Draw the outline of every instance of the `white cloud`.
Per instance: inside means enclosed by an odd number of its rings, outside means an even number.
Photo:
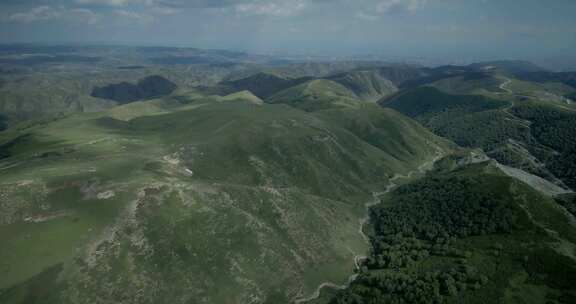
[[[181,10],[176,8],[160,6],[155,6],[148,9],[148,10],[151,14],[158,15],[173,15],[181,12]]]
[[[428,2],[428,0],[384,0],[379,2],[376,6],[376,11],[379,13],[399,13],[397,12],[403,13],[408,12],[410,13],[423,8]]]
[[[154,0],[74,0],[75,3],[81,5],[87,5],[108,6],[119,7],[126,6],[132,4],[153,5],[158,1]]]
[[[99,22],[100,20],[100,16],[92,11],[88,9],[82,8],[78,8],[74,9],[71,9],[67,12],[70,14],[76,18],[77,18],[88,24],[95,24]]]
[[[151,23],[155,21],[155,19],[153,16],[146,14],[128,10],[119,9],[114,11],[114,14],[118,17],[120,17],[122,22],[123,21],[129,23],[134,23],[134,22],[142,24],[147,24]]]
[[[238,4],[234,6],[235,11],[240,14],[245,15],[257,15],[268,16],[285,17],[294,15],[299,12],[305,9],[307,5],[306,0],[280,1],[254,1],[247,3]]]
[[[380,17],[376,15],[370,14],[363,11],[359,11],[361,12],[357,12],[355,16],[358,20],[359,19],[367,21],[377,21]]]
[[[62,7],[40,6],[29,9],[29,11],[14,13],[5,18],[5,21],[21,23],[30,23],[42,21],[61,20],[75,20],[90,24],[94,24],[98,22],[100,18],[96,13],[88,9],[82,8],[75,8],[71,9]]]
[[[8,16],[7,20],[9,21],[25,23],[29,23],[37,21],[49,20],[56,19],[60,18],[62,14],[62,11],[48,6],[41,6],[30,9],[32,10],[24,12],[15,13]]]
[[[134,1],[130,0],[75,0],[74,2],[81,5],[95,5],[114,6],[123,6],[128,4]]]
[[[373,22],[377,21],[382,18],[383,15],[402,14],[411,14],[418,10],[422,9],[431,1],[427,0],[380,0],[376,1],[372,1],[371,4],[366,6],[372,6],[373,9],[369,11],[367,10],[361,10],[357,12],[354,16],[355,18],[360,20]]]

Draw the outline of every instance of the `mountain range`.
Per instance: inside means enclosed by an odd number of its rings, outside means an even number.
[[[576,296],[576,210],[573,191],[576,187],[576,89],[571,72],[555,73],[521,61],[494,61],[462,66],[427,67],[377,62],[294,62],[234,52],[160,48],[118,49],[116,57],[81,61],[78,56],[101,57],[102,48],[30,49],[40,58],[24,61],[19,49],[3,48],[0,53],[13,59],[0,61],[3,72],[0,89],[0,192],[0,303],[492,303],[570,303]],[[50,61],[42,59],[47,52],[58,52]]]

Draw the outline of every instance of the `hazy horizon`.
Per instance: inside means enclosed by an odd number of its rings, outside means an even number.
[[[555,66],[576,66],[576,56],[572,51],[576,44],[576,21],[572,14],[576,9],[576,2],[567,0],[544,1],[540,0],[515,1],[473,0],[296,0],[290,1],[268,0],[189,0],[1,0],[0,5],[0,43],[61,43],[92,44],[97,43],[152,46],[177,46],[213,49],[227,49],[258,53],[339,56],[372,55],[395,58],[409,58],[422,57],[440,60],[524,59],[539,62],[550,62]]]

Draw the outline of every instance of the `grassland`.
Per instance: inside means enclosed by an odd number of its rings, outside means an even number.
[[[339,108],[344,108],[348,107],[357,108],[363,103],[354,93],[344,86],[334,81],[322,79],[316,79],[288,89],[279,92],[270,97],[266,101],[273,104],[286,104],[299,109],[310,112],[328,109],[336,107]]]
[[[102,112],[79,114],[21,125],[1,134],[0,142],[2,147],[0,195],[0,237],[6,245],[1,248],[0,303],[92,303],[100,301],[120,303],[186,303],[193,300],[199,303],[248,303],[252,301],[282,303],[309,294],[323,281],[344,282],[354,267],[353,257],[366,251],[368,246],[358,234],[358,222],[373,191],[383,190],[391,176],[411,171],[440,150],[447,150],[449,145],[413,121],[392,110],[381,109],[374,105],[309,113],[284,105],[262,105],[254,95],[243,93],[223,97],[180,91],[168,98],[134,103]]]

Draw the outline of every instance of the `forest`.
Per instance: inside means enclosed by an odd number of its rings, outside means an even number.
[[[510,190],[516,187],[513,181],[503,176],[483,173],[474,175],[470,172],[480,172],[485,169],[482,165],[459,172],[436,172],[423,179],[401,186],[395,190],[378,205],[371,208],[370,214],[372,222],[371,252],[359,271],[358,279],[348,288],[337,293],[331,300],[330,304],[415,303],[456,303],[465,300],[471,303],[487,303],[504,292],[506,281],[519,271],[538,277],[550,270],[537,265],[527,266],[532,262],[559,258],[555,252],[526,250],[526,243],[519,235],[526,236],[534,233],[534,227]],[[540,282],[565,290],[558,297],[549,296],[550,303],[569,303],[574,293],[565,285],[568,279],[557,278],[557,283],[550,279]],[[575,277],[576,265],[563,260],[559,262],[566,270],[564,278]]]
[[[553,154],[544,160],[551,172],[566,183],[570,188],[576,188],[576,112],[560,109],[544,105],[527,103],[512,108],[513,114],[519,118],[528,120],[532,122],[530,127],[531,133],[539,143],[558,152]]]

